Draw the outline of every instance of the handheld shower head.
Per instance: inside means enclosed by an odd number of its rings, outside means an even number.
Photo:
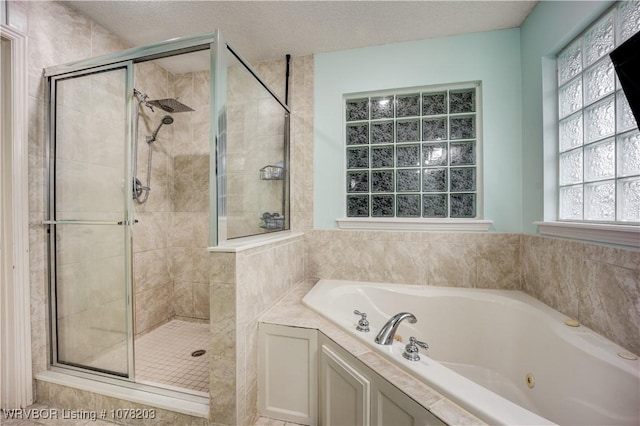
[[[169,115],[165,115],[156,129],[152,134],[152,135],[147,137],[147,143],[151,143],[155,141],[158,133],[163,124],[167,125],[171,125],[174,121],[173,117]]]

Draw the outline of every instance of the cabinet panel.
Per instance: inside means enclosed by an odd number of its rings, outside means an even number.
[[[384,380],[375,380],[375,387],[373,388],[372,409],[372,424],[378,426],[386,426],[390,425],[399,426],[444,426],[445,424],[423,407],[395,387]]]
[[[259,327],[258,384],[258,410],[261,415],[302,424],[312,425],[316,424],[317,412],[317,335],[315,330],[273,325],[261,323]]]
[[[407,426],[413,426],[417,423],[414,422],[414,417],[392,400],[383,392],[377,390],[376,394],[377,400],[377,416],[373,416],[377,419],[376,425],[382,425]]]
[[[261,323],[259,327],[258,380],[258,414],[272,418],[307,425],[346,426],[439,426],[446,425],[430,412],[351,354],[321,333],[315,330]]]
[[[369,404],[370,398],[370,382],[337,354],[328,347],[323,344],[320,361],[321,387],[321,424],[333,426],[365,426],[370,424],[369,419],[370,408]]]

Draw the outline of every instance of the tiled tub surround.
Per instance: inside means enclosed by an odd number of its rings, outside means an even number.
[[[432,233],[353,231],[323,231],[317,230],[306,234],[305,277],[317,279],[339,279],[390,283],[512,289],[518,289],[520,285],[520,234],[474,233]]]
[[[577,320],[635,354],[640,354],[640,251],[532,235],[487,233],[422,233],[400,232],[334,231],[317,230],[305,234],[305,277],[316,279],[337,279],[405,284],[449,286],[522,290],[564,314]]]
[[[342,348],[372,369],[408,396],[447,424],[454,425],[484,425],[485,423],[446,398],[444,396],[392,364],[338,327],[309,309],[300,302],[314,285],[315,280],[308,280],[297,285],[277,304],[264,315],[260,317],[260,322],[288,326],[314,329],[318,330]]]
[[[640,421],[638,406],[640,399],[640,361],[622,358],[619,354],[631,357],[625,350],[585,327],[569,327],[565,323],[567,317],[520,291],[406,285],[336,280],[320,280],[304,298],[303,303],[379,354],[491,424],[612,424],[637,425]],[[395,342],[390,347],[374,344],[374,339],[384,323],[399,311],[415,313],[417,323],[401,322],[395,336],[403,338],[403,343]],[[425,341],[430,345],[423,359],[409,363],[402,357],[409,335]],[[370,333],[362,333],[355,329],[354,307],[369,314]],[[535,377],[534,384],[525,380],[528,373]]]
[[[572,318],[634,353],[640,356],[640,251],[560,239],[527,235],[522,235],[521,289],[544,303]]]

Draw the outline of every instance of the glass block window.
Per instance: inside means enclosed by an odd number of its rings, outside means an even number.
[[[386,92],[345,98],[346,217],[457,218],[478,218],[478,167],[480,135],[479,127],[479,84],[472,84],[429,87],[408,91]]]
[[[609,53],[631,36],[640,30],[640,2],[619,2],[561,51],[557,58],[559,129],[558,159],[559,169],[559,220],[605,222],[630,224],[640,222],[640,134],[624,94],[616,77]]]

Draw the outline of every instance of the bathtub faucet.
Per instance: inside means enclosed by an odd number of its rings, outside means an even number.
[[[377,344],[384,345],[391,345],[393,341],[396,331],[401,322],[406,318],[412,324],[417,322],[416,317],[412,314],[408,312],[401,312],[391,317],[376,336],[375,341]]]

